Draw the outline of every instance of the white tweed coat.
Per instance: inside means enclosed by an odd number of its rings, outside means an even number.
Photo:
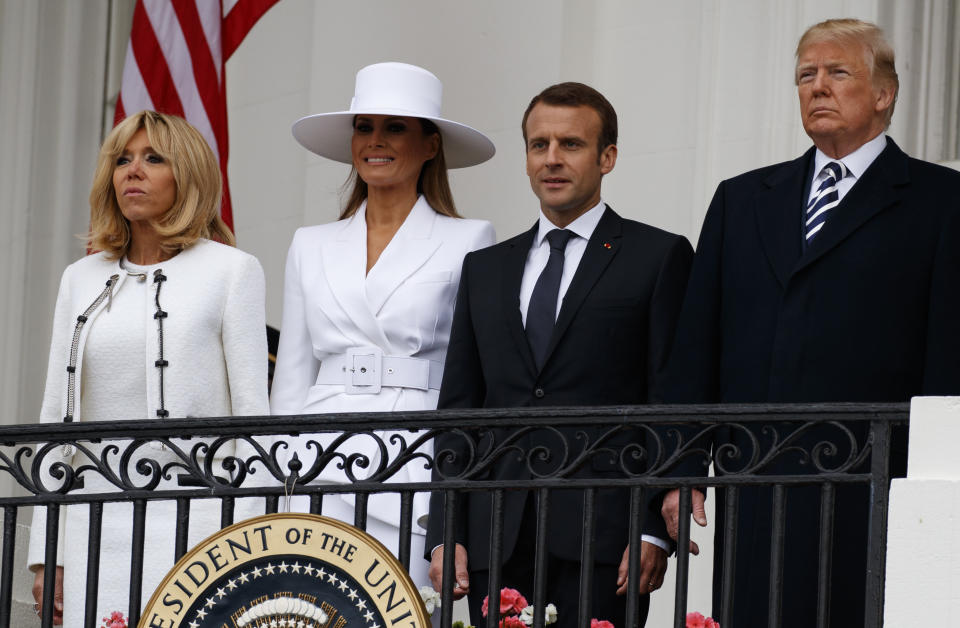
[[[171,418],[268,414],[267,373],[263,271],[256,258],[237,249],[207,240],[200,240],[160,266],[165,277],[160,297],[162,308],[168,312],[163,331],[164,358],[170,363],[164,370],[165,407]],[[115,261],[108,261],[103,254],[94,254],[75,262],[64,271],[56,304],[45,391],[40,417],[41,423],[61,423],[67,411],[67,368],[77,316],[92,304],[112,275],[118,276],[113,288],[114,296],[136,281]],[[82,625],[86,562],[87,506],[72,506],[61,518],[58,564],[64,565],[65,626]],[[126,504],[105,507],[102,532],[101,574],[98,613],[120,610],[126,614],[130,554],[110,556],[109,544],[131,536],[132,509]],[[143,598],[146,602],[161,577],[174,563],[175,506],[169,502],[153,502],[148,509]],[[154,287],[144,292],[152,301],[145,310],[150,316],[144,336],[146,385],[141,408],[117,408],[117,413],[131,419],[158,420],[159,380],[155,363],[159,341],[153,314]],[[190,544],[219,529],[219,500],[195,502],[191,509]],[[95,421],[98,417],[85,414],[81,387],[84,349],[88,333],[109,305],[107,298],[90,314],[79,338],[74,421]],[[44,563],[45,509],[35,507],[27,565]],[[93,475],[86,475],[83,492],[107,492],[117,488]],[[154,444],[143,450],[144,454],[159,460],[173,460],[170,452]],[[68,451],[60,459],[75,466],[89,462],[84,455]],[[176,477],[160,486],[176,487]],[[98,455],[104,444],[90,446]]]

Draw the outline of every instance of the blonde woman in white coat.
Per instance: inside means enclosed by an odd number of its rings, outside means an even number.
[[[75,262],[64,271],[57,300],[41,422],[131,420],[161,421],[165,418],[268,414],[263,271],[255,258],[232,247],[234,237],[220,218],[221,178],[217,160],[199,132],[181,118],[142,111],[120,123],[106,139],[100,152],[91,197],[90,248],[100,251]],[[85,625],[88,506],[69,506],[61,519],[53,623],[72,627]],[[99,586],[94,621],[116,610],[128,616],[132,507],[127,502],[103,507]],[[148,503],[143,561],[142,602],[146,601],[175,561],[176,504],[165,501]],[[34,588],[37,615],[43,610],[45,509],[35,508],[27,565],[36,572]],[[219,500],[194,501],[190,510],[189,545],[220,529]],[[86,472],[81,492],[96,493],[119,490],[100,476]],[[140,448],[137,455],[165,463],[176,459],[166,447],[153,443]],[[56,458],[76,468],[90,460],[72,447],[56,448]],[[134,469],[135,459],[128,468],[133,482],[147,482]],[[177,472],[160,487],[177,488]],[[114,443],[88,444],[96,456],[104,447]],[[118,454],[109,457],[114,471],[120,466]],[[46,477],[50,489],[58,486],[55,480]],[[234,455],[227,447],[218,456]]]
[[[436,407],[462,261],[467,252],[493,244],[496,236],[489,222],[458,218],[449,188],[445,168],[471,166],[491,158],[494,144],[472,128],[440,118],[441,84],[435,76],[418,66],[383,62],[360,70],[350,111],[307,116],[293,125],[294,138],[315,154],[354,165],[353,190],[338,222],[298,229],[287,258],[280,342],[270,408],[274,415],[431,410]],[[401,508],[398,494],[372,495],[367,507],[367,531],[397,554]],[[414,498],[410,572],[417,585],[429,583],[423,552],[424,530],[416,521],[427,512],[428,494],[419,494]],[[373,469],[384,460],[372,438],[355,435],[335,451],[367,455]],[[326,448],[336,435],[305,435],[286,454],[298,456],[305,474],[318,456],[306,443],[314,439]],[[323,501],[323,514],[354,523],[353,495],[328,495]],[[396,482],[428,482],[431,476],[421,460],[413,460],[390,480]],[[349,479],[334,461],[316,479],[320,482],[346,483]],[[392,460],[398,450],[389,435],[400,434],[408,445],[417,437],[408,431],[379,432]],[[294,510],[308,510],[306,498],[293,499]]]

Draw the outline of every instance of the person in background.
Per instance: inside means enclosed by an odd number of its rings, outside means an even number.
[[[162,421],[169,417],[268,415],[264,272],[256,258],[233,247],[234,238],[220,216],[222,182],[218,162],[202,135],[182,118],[144,110],[125,119],[111,131],[100,150],[90,198],[91,215],[88,247],[96,252],[70,265],[63,273],[56,304],[45,391],[40,417],[42,423],[127,420]],[[59,528],[54,623],[72,627],[92,624],[85,620],[88,505],[63,508]],[[128,615],[133,510],[130,503],[106,503],[102,519],[98,600],[93,608],[94,621],[115,610]],[[144,603],[175,561],[176,504],[164,501],[148,503],[142,589]],[[42,612],[46,509],[37,507],[34,514],[27,565],[36,573],[33,591],[38,616]],[[220,508],[216,504],[195,502],[190,512],[189,537],[192,544],[220,529]],[[131,477],[146,480],[134,469],[138,459],[151,459],[163,464],[178,460],[166,447],[151,442],[140,447],[127,467]],[[60,462],[77,467],[93,461],[70,445],[50,452],[44,463]],[[83,492],[108,492],[117,488],[100,475],[85,473]],[[87,443],[91,454],[99,458],[106,447],[125,443]],[[232,446],[216,451],[215,460],[234,455]],[[176,474],[159,486],[176,488]],[[118,467],[119,453],[107,458]],[[48,487],[58,485],[47,475]]]
[[[430,410],[436,408],[462,261],[467,252],[495,243],[494,230],[489,222],[459,218],[448,183],[447,169],[478,165],[494,155],[494,146],[480,131],[440,117],[442,85],[435,75],[420,67],[399,63],[379,63],[359,70],[350,110],[308,116],[294,123],[293,136],[311,152],[353,166],[349,196],[338,221],[296,230],[286,263],[281,333],[271,399],[273,415]],[[418,437],[413,431],[377,431],[375,437],[354,435],[335,449],[340,455],[365,455],[371,462],[369,469],[351,468],[359,477],[385,463],[376,440],[385,444],[390,461],[401,453],[395,435],[409,444]],[[367,505],[367,531],[399,555],[400,495],[385,493],[372,496]],[[423,528],[416,522],[427,512],[427,494],[417,494],[413,502],[410,575],[418,585],[426,584],[428,563],[423,559]],[[301,436],[288,453],[303,464],[300,475],[307,475],[318,457],[309,442],[317,441],[326,449],[339,434]],[[323,501],[322,514],[354,523],[354,502],[352,494],[330,494]],[[431,478],[421,459],[413,459],[390,478],[396,482],[426,482]],[[315,479],[324,483],[349,483],[350,476],[332,460]],[[292,509],[305,511],[309,506],[303,496],[293,499]],[[431,454],[428,443],[419,450]]]

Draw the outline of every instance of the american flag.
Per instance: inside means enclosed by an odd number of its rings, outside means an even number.
[[[228,134],[226,99],[225,63],[262,15],[279,0],[137,0],[125,61],[120,94],[117,101],[114,125],[130,114],[149,109],[184,117],[202,133],[218,158],[224,182],[222,218],[233,229],[232,210],[227,182]]]

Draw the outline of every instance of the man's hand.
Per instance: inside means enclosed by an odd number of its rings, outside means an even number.
[[[679,525],[679,489],[673,489],[667,493],[663,500],[661,511],[668,533],[673,540],[677,541]],[[708,524],[704,506],[705,496],[701,491],[694,488],[691,492],[692,507],[691,512],[693,520],[703,528]],[[692,555],[699,555],[699,546],[691,539],[689,550]]]
[[[455,600],[464,597],[469,591],[468,558],[466,549],[460,544],[455,545],[454,569],[455,585],[453,589],[453,596]],[[428,575],[435,590],[442,593],[443,564],[444,550],[443,546],[439,546],[433,551]]]
[[[643,541],[641,545],[640,560],[640,568],[638,588],[641,595],[650,593],[662,586],[667,564],[667,552],[657,545]],[[618,570],[617,587],[616,595],[623,595],[627,592],[629,567],[629,550],[629,544],[624,551]]]
[[[62,625],[63,621],[63,567],[58,566],[56,569],[54,599],[53,625]],[[34,608],[39,617],[42,613],[44,574],[44,568],[41,566],[36,570],[34,583],[32,589],[32,593],[35,600],[35,604]]]

